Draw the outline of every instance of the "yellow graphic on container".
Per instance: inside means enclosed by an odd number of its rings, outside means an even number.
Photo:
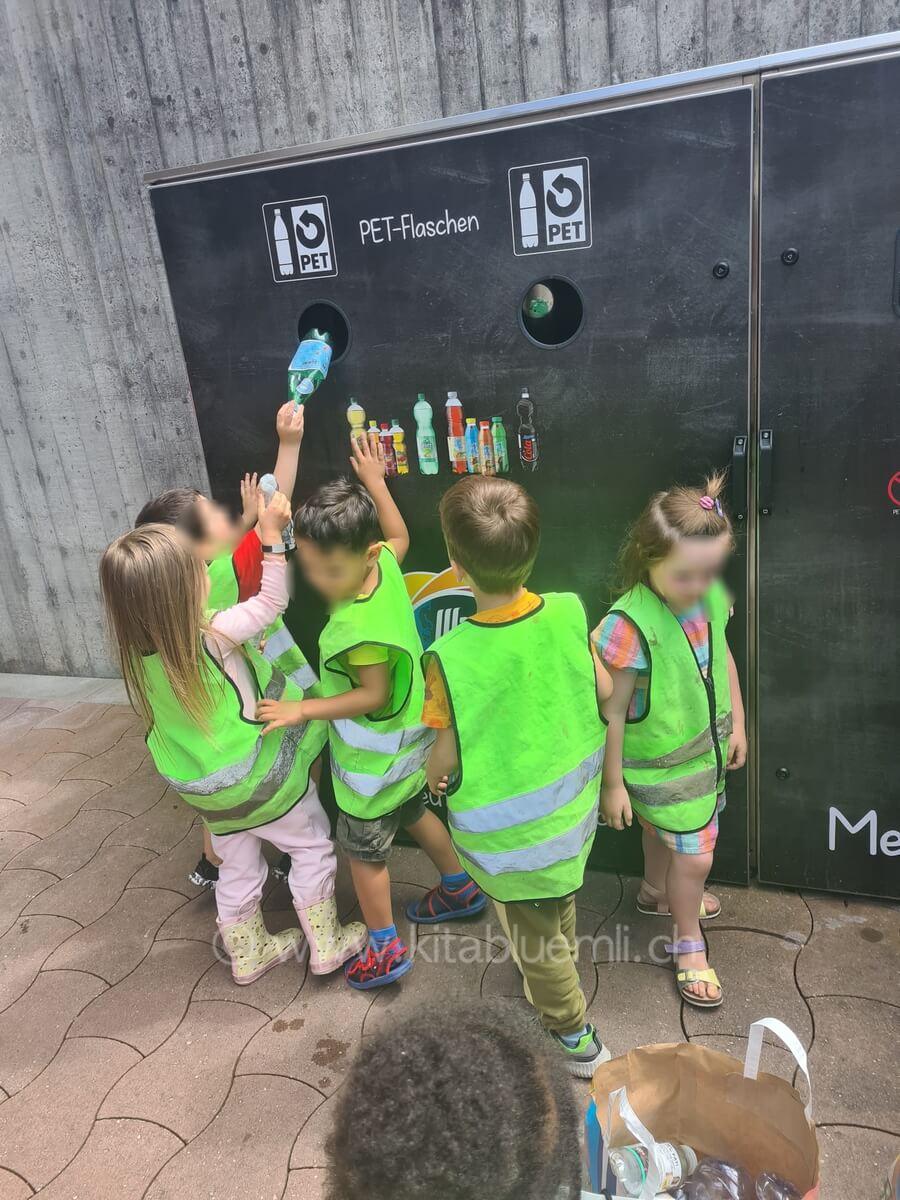
[[[438,572],[412,571],[404,575],[407,590],[412,603],[418,630],[423,645],[426,649],[439,637],[448,632],[475,611],[475,601],[470,589],[459,583],[450,567]]]

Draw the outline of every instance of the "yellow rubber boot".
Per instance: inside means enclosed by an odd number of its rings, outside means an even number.
[[[345,926],[341,925],[334,898],[330,897],[315,904],[304,907],[296,906],[301,925],[309,945],[311,973],[325,974],[335,971],[347,961],[360,953],[369,940],[366,926],[360,922],[353,922]]]
[[[265,926],[261,909],[257,908],[255,912],[248,917],[236,922],[218,923],[218,927],[231,962],[232,973],[235,983],[242,985],[250,984],[271,968],[292,958],[299,959],[302,937],[300,929],[288,929],[272,935]]]

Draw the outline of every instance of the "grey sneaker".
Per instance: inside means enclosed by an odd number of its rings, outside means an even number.
[[[560,1035],[551,1032],[551,1036],[561,1048],[566,1056],[568,1068],[571,1074],[580,1078],[591,1078],[597,1067],[611,1059],[611,1052],[600,1040],[593,1026],[588,1023],[586,1032],[574,1047],[568,1045]]]

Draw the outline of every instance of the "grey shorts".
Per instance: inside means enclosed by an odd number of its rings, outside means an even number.
[[[428,809],[427,792],[419,792],[397,809],[380,817],[372,819],[357,818],[342,811],[338,813],[335,836],[337,843],[349,857],[360,861],[376,863],[385,862],[389,856],[394,839],[401,828],[406,828],[418,821]]]

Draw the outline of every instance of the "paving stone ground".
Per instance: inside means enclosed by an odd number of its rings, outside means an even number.
[[[49,682],[0,701],[0,1200],[17,1200],[39,1192],[53,1200],[131,1200],[190,1197],[194,1200],[314,1200],[325,1193],[324,1148],[335,1097],[362,1036],[449,997],[501,996],[521,1005],[523,989],[492,917],[418,937],[416,969],[401,986],[378,993],[353,993],[337,978],[314,978],[298,963],[284,964],[249,988],[236,988],[213,950],[214,900],[186,882],[198,854],[201,833],[190,811],[160,782],[147,758],[138,720],[109,690],[71,684],[56,697]],[[721,888],[724,917],[708,930],[712,954],[727,989],[726,1004],[705,1013],[679,1003],[669,970],[651,952],[665,926],[634,911],[636,881],[590,873],[581,897],[579,928],[590,944],[579,963],[592,1018],[615,1053],[646,1042],[688,1039],[741,1056],[750,1020],[772,1014],[791,1024],[809,1050],[822,1160],[822,1200],[876,1196],[889,1164],[900,1151],[898,1048],[900,1044],[900,909],[895,905],[766,889]],[[430,867],[417,851],[400,848],[392,864],[398,911],[431,883]],[[275,929],[294,920],[286,887],[273,883],[264,899],[268,918]],[[791,1057],[772,1045],[763,1065],[792,1078]],[[338,897],[345,916],[355,903],[343,870]]]

